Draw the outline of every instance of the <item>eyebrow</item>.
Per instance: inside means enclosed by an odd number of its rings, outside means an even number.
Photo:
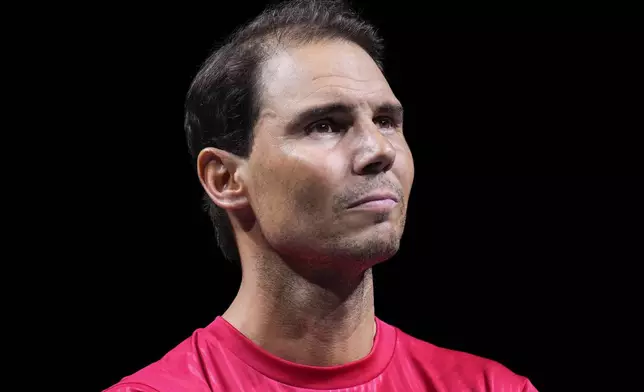
[[[324,117],[334,114],[349,114],[355,110],[357,106],[340,103],[331,103],[329,104],[315,106],[305,109],[296,115],[289,123],[289,127],[301,125],[306,122],[317,118]],[[403,108],[401,104],[397,103],[384,103],[377,106],[374,112],[377,115],[387,114],[402,120],[403,114]]]

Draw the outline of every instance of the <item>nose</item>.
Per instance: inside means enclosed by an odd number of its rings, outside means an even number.
[[[390,170],[395,160],[396,152],[393,146],[387,137],[383,135],[376,125],[370,122],[370,124],[362,127],[358,144],[358,148],[355,157],[353,170],[357,174],[361,175],[376,174]]]

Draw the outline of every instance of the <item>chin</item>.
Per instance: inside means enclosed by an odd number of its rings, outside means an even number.
[[[338,258],[346,260],[348,262],[359,264],[365,268],[369,268],[374,265],[387,260],[394,256],[398,252],[400,244],[400,237],[392,233],[386,234],[380,233],[377,235],[371,235],[366,238],[362,238],[346,239],[335,247],[336,252],[341,254],[337,254]]]

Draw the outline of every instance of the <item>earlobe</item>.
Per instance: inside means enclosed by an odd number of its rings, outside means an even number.
[[[238,209],[247,206],[247,199],[243,180],[239,173],[241,169],[241,160],[228,152],[214,148],[206,148],[200,152],[197,161],[197,168],[198,176],[204,190],[215,204],[224,209]]]

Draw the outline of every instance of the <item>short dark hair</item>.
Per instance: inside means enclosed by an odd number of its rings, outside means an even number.
[[[346,1],[338,0],[296,0],[274,4],[266,8],[260,15],[228,36],[201,66],[190,87],[186,97],[184,127],[190,152],[195,165],[199,152],[205,147],[215,147],[244,158],[251,154],[253,141],[253,129],[259,115],[260,77],[261,65],[280,48],[286,45],[298,45],[326,40],[337,39],[355,43],[364,49],[382,70],[383,41],[373,26],[359,17]],[[220,208],[205,193],[204,205],[213,223],[218,244],[223,254],[228,260],[239,262],[240,258],[231,224],[226,211]]]

